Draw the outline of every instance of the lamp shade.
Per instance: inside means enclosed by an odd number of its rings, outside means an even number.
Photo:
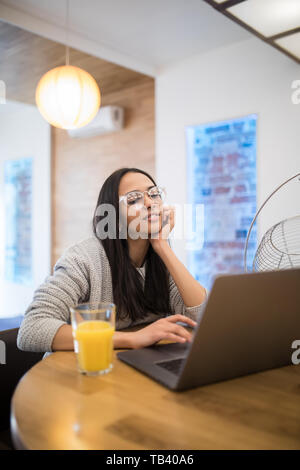
[[[100,92],[97,84],[94,78],[84,70],[74,66],[67,65],[53,68],[41,77],[36,90],[36,101],[38,109],[44,118],[52,125],[59,128],[68,129],[73,129],[82,127],[92,120],[97,113],[100,105]]]

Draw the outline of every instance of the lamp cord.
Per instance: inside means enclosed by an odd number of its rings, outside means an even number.
[[[66,19],[65,23],[66,33],[66,64],[68,67],[69,63],[69,55],[70,57],[69,48],[69,0],[66,0]]]

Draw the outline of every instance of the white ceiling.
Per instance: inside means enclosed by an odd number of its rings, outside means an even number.
[[[218,12],[201,0],[69,0],[69,44],[76,48],[135,70],[155,76],[160,69],[185,58],[250,38],[251,34]],[[0,18],[38,34],[60,42],[66,43],[66,0],[0,0]]]

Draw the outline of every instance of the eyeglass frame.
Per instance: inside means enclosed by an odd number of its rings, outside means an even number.
[[[162,193],[166,196],[166,192],[165,188],[160,186],[155,185],[150,188],[150,189],[143,191],[137,191],[139,190],[134,191],[130,191],[124,195],[119,198],[119,202],[120,204],[123,200],[124,202],[124,203],[127,207],[131,207],[125,202],[127,197],[130,193],[139,193],[143,195],[143,199],[146,192],[148,196],[152,201],[151,195],[150,197],[149,192],[155,188],[159,189],[161,192]],[[163,198],[160,198],[162,202],[163,202]]]

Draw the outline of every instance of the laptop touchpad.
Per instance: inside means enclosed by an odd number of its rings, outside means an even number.
[[[184,362],[185,362],[186,357],[181,357],[179,358],[168,360],[163,361],[155,362],[155,364],[177,375],[180,371]]]

